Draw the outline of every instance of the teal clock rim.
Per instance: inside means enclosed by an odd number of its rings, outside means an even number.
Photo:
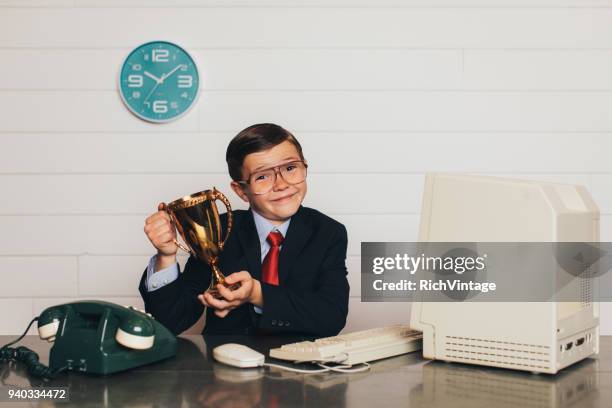
[[[131,114],[144,121],[156,124],[163,124],[172,122],[181,118],[191,111],[193,107],[197,104],[200,94],[201,77],[197,58],[183,47],[173,42],[166,40],[153,40],[142,43],[131,49],[123,59],[119,67],[117,77],[117,86],[121,101],[130,112]],[[198,77],[198,89],[197,87],[195,98],[187,109],[177,116],[167,119],[153,119],[142,115],[131,107],[128,103],[123,92],[121,85],[121,74],[124,66],[129,57],[137,50],[149,44],[157,44],[159,43],[163,43],[171,45],[178,48],[190,57],[194,64]]]

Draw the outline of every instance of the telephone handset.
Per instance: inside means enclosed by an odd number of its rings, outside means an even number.
[[[144,312],[133,307],[125,307],[103,302],[79,302],[68,305],[62,305],[51,307],[42,312],[38,320],[38,330],[40,338],[50,342],[54,341],[61,322],[65,319],[70,312],[74,312],[72,318],[90,319],[93,317],[98,317],[103,314],[112,313],[120,320],[120,324],[116,331],[115,340],[122,345],[129,348],[138,349],[148,349],[154,344],[154,334],[153,323],[142,314],[145,314],[150,319],[151,315]],[[83,320],[81,323],[86,324]]]
[[[52,370],[64,369],[99,374],[106,374],[122,371],[171,357],[175,355],[177,350],[177,341],[175,336],[161,324],[144,312],[131,307],[124,307],[112,303],[99,301],[80,301],[51,307],[43,311],[38,318],[38,331],[41,338],[54,343],[50,353],[49,364]]]

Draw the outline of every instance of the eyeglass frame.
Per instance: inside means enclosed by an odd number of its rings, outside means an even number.
[[[279,174],[287,184],[292,185],[297,185],[302,183],[306,180],[307,176],[307,172],[308,166],[307,162],[304,160],[294,160],[289,162],[275,166],[267,168],[262,169],[250,174],[247,180],[240,180],[236,182],[241,185],[246,185],[250,186],[251,182],[248,180],[253,174],[263,172],[269,170],[274,170],[274,176],[275,178],[272,184],[272,187],[267,191],[263,193],[258,193],[252,192],[253,194],[258,195],[262,195],[270,193],[274,189],[274,185],[278,178]],[[302,163],[306,172],[305,176],[303,180],[297,183],[290,183],[285,179],[280,171],[280,168],[291,163]]]

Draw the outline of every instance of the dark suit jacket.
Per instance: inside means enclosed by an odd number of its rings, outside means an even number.
[[[255,312],[252,304],[246,303],[230,312],[225,318],[218,318],[211,309],[207,308],[205,334],[255,334],[259,332],[321,336],[335,335],[344,327],[348,311],[349,287],[346,274],[347,231],[342,224],[315,210],[301,206],[292,218],[279,257],[279,287],[261,282],[264,303],[262,315]],[[211,274],[209,265],[190,255],[184,270],[174,282],[149,293],[145,287],[146,270],[142,277],[139,289],[144,301],[146,310],[171,331],[178,334],[190,327],[200,318],[204,307],[196,297],[208,288]],[[220,270],[226,275],[245,269],[256,279],[261,281],[261,247],[251,210],[235,210],[234,214],[234,226],[219,259]],[[221,218],[225,230],[226,217],[224,213]]]

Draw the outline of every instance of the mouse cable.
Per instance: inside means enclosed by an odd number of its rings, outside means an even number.
[[[61,372],[67,369],[67,366],[62,367],[57,370],[51,370],[50,368],[39,362],[39,357],[37,353],[26,347],[22,346],[15,348],[9,347],[17,343],[25,337],[33,323],[39,319],[36,316],[29,324],[23,334],[15,340],[5,345],[0,348],[0,362],[6,362],[15,361],[23,363],[27,368],[28,373],[35,377],[46,379],[52,378]]]
[[[364,367],[357,367],[353,368],[353,366],[349,365],[329,366],[322,363],[315,363],[322,369],[315,369],[309,370],[303,369],[299,369],[277,364],[269,363],[264,363],[263,366],[278,368],[284,370],[292,372],[307,374],[323,373],[328,372],[353,373],[362,372],[366,371],[370,369],[370,364],[363,362]]]
[[[328,366],[321,363],[316,363],[320,366],[328,369],[333,372],[348,373],[355,373],[368,371],[372,367],[368,362],[359,363],[364,367],[355,367],[351,365]]]

